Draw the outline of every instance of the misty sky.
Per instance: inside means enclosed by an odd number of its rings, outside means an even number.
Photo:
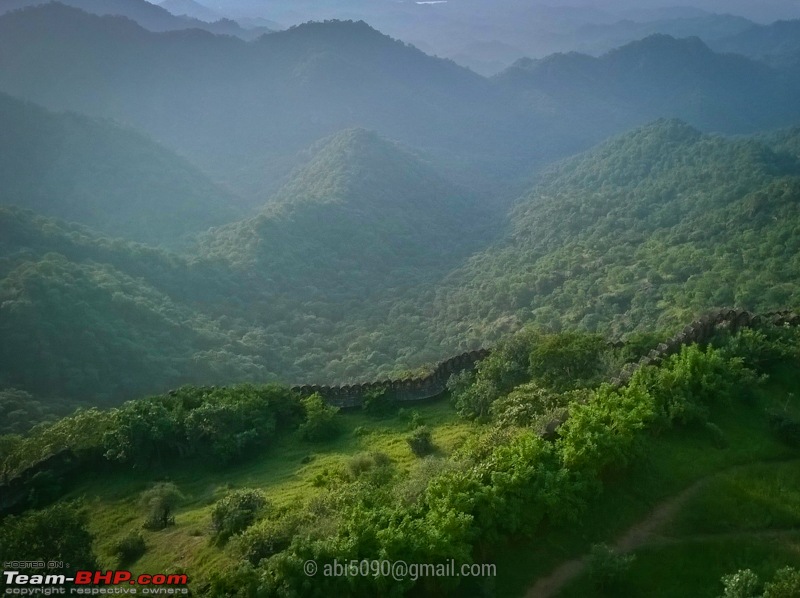
[[[256,16],[268,18],[294,13],[298,15],[312,15],[316,13],[327,16],[337,12],[346,15],[361,13],[368,14],[384,10],[396,10],[401,6],[423,10],[435,10],[461,13],[463,8],[474,9],[504,10],[511,6],[524,7],[587,8],[605,12],[615,16],[642,16],[644,10],[670,7],[695,8],[711,12],[736,14],[761,23],[781,19],[800,18],[800,0],[572,0],[563,3],[550,0],[449,0],[436,6],[421,6],[414,0],[206,0],[199,3],[231,16]]]

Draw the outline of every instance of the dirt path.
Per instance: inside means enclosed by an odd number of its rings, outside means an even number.
[[[680,543],[690,541],[701,541],[719,538],[766,537],[781,537],[800,533],[798,529],[743,532],[689,536],[677,538],[665,538],[658,535],[657,530],[674,518],[682,506],[696,493],[713,478],[737,469],[749,467],[756,464],[750,463],[717,472],[699,480],[679,493],[667,499],[658,505],[643,519],[631,527],[611,545],[619,553],[631,552],[645,545]],[[549,598],[557,594],[564,586],[583,572],[588,564],[588,554],[584,556],[566,561],[545,577],[539,578],[526,594],[526,598]],[[792,461],[797,459],[777,460],[777,462]]]
[[[630,528],[619,538],[613,544],[613,548],[618,552],[627,552],[632,551],[652,541],[656,530],[673,518],[686,501],[700,489],[710,478],[705,478],[696,482],[678,494],[671,497],[660,504],[645,518]],[[584,571],[588,563],[588,556],[583,556],[563,563],[547,576],[539,579],[526,593],[526,598],[548,598],[553,596],[569,582]]]
[[[658,535],[657,530],[673,519],[683,505],[696,493],[713,478],[735,470],[750,467],[757,463],[748,463],[714,473],[697,481],[679,493],[667,499],[658,505],[643,519],[631,527],[611,545],[619,553],[631,552],[645,545],[680,543],[690,541],[703,541],[715,539],[751,537],[756,538],[782,537],[800,534],[800,529],[776,530],[762,530],[688,536],[677,538],[665,538]],[[549,598],[557,594],[565,585],[583,572],[588,564],[588,554],[584,556],[566,561],[545,577],[539,578],[526,594],[526,598]],[[776,463],[797,460],[793,458],[775,460]]]

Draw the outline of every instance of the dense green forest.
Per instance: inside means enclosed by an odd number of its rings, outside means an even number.
[[[798,262],[800,171],[796,150],[797,130],[775,136],[775,149],[752,140],[731,140],[702,134],[681,122],[663,121],[610,141],[595,150],[554,167],[515,208],[506,238],[492,249],[475,256],[438,288],[434,303],[442,326],[478,326],[482,337],[508,326],[508,321],[533,321],[548,327],[576,326],[619,334],[639,328],[673,326],[706,308],[732,305],[753,310],[797,305]]]

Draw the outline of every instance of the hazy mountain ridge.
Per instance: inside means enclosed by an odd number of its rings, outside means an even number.
[[[736,53],[759,60],[778,67],[796,65],[800,62],[800,20],[779,21],[769,25],[754,26],[738,34],[715,41],[710,44],[716,51]]]
[[[598,58],[580,54],[556,55],[540,60],[522,60],[495,78],[500,84],[522,90],[549,94],[588,119],[599,118],[603,112],[618,122],[636,122],[666,116],[680,118],[708,130],[729,133],[754,131],[781,123],[789,124],[800,115],[796,107],[784,101],[799,88],[800,82],[762,64],[740,56],[716,54],[698,38],[677,39],[664,35],[655,35],[614,50]]]
[[[800,75],[791,71],[774,71],[747,59],[715,54],[700,42],[656,36],[627,46],[598,59],[544,58],[532,73],[524,61],[490,81],[450,62],[431,57],[360,22],[310,23],[248,43],[195,31],[154,34],[120,19],[96,17],[54,4],[0,17],[0,89],[56,109],[68,109],[117,119],[141,129],[247,195],[252,206],[263,202],[297,162],[297,153],[317,139],[357,125],[424,150],[440,164],[475,181],[488,176],[494,184],[529,174],[531,166],[585,149],[603,138],[659,117],[680,117],[705,130],[741,133],[791,124],[800,114],[794,98],[800,83]],[[50,39],[47,45],[27,48],[36,37]],[[552,72],[545,78],[541,65]]]
[[[120,19],[95,17],[62,6],[48,5],[0,17],[0,89],[55,109],[69,109],[117,119],[140,128],[220,176],[248,186],[256,203],[258,192],[274,183],[269,172],[321,137],[351,126],[364,126],[417,146],[444,147],[450,152],[464,146],[475,153],[475,138],[462,124],[473,121],[495,148],[503,144],[490,125],[497,120],[488,113],[485,98],[492,88],[486,80],[450,62],[435,59],[358,23],[309,23],[247,45],[234,39],[191,32],[151,33]],[[32,39],[46,39],[50,42],[26,49]]]
[[[232,35],[249,41],[272,31],[265,27],[245,28],[231,19],[219,18],[208,21],[186,15],[176,15],[159,5],[143,0],[5,0],[0,6],[0,15],[17,10],[44,5],[54,1],[98,16],[118,16],[127,18],[153,32],[177,31],[191,29],[198,29],[221,35]]]

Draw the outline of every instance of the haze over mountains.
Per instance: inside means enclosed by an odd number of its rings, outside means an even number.
[[[111,236],[124,237],[137,241],[174,246],[187,241],[187,234],[202,232],[210,226],[227,223],[244,214],[240,200],[215,184],[184,160],[135,131],[102,121],[72,113],[55,114],[0,93],[0,181],[0,202],[28,208],[43,214],[83,223]]]
[[[709,43],[741,32],[757,23],[766,25],[778,19],[800,19],[800,9],[794,0],[776,0],[763,2],[700,0],[675,6],[667,2],[649,2],[585,1],[566,4],[532,0],[501,0],[490,2],[483,0],[451,0],[444,2],[330,0],[261,2],[243,0],[222,2],[210,0],[205,4],[216,12],[242,21],[243,17],[258,16],[276,20],[289,26],[312,20],[338,19],[363,20],[385,33],[412,43],[427,52],[452,59],[485,75],[495,74],[521,57],[540,58],[555,52],[580,51],[595,55],[651,34],[662,33],[681,37],[697,35]]]
[[[242,26],[235,21],[218,16],[211,18],[212,14],[205,15],[210,18],[197,17],[181,12],[173,12],[144,0],[64,0],[63,4],[100,16],[112,15],[127,17],[150,31],[159,32],[198,29],[221,35],[230,35],[249,40],[256,38],[271,31],[266,25]],[[51,0],[5,0],[0,6],[0,15],[29,7],[47,5]]]
[[[600,59],[600,70],[613,78],[601,81],[578,66],[591,60],[554,56],[537,65],[564,64],[552,70],[526,67],[525,61],[490,80],[391,39],[363,23],[337,22],[309,24],[268,35],[252,43],[195,31],[153,33],[120,18],[94,16],[54,3],[0,16],[0,89],[56,110],[71,110],[114,119],[146,132],[258,206],[297,163],[297,153],[320,138],[357,125],[421,149],[456,174],[472,177],[476,169],[503,175],[527,175],[533,165],[586,148],[609,135],[658,117],[679,117],[702,129],[746,134],[760,127],[787,126],[800,111],[795,101],[799,77],[790,69],[776,70],[743,58],[719,57],[700,42],[657,37],[629,45]],[[743,77],[754,78],[748,85],[735,86]]]

